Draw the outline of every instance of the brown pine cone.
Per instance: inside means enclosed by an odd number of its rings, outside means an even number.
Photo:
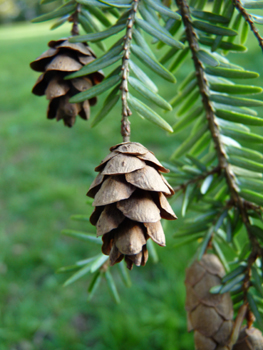
[[[102,248],[102,252],[109,256],[110,264],[113,265],[125,258],[128,268],[132,270],[133,264],[144,266],[148,258],[148,252],[146,246],[147,239],[150,238],[160,246],[165,246],[165,237],[160,220],[163,218],[169,220],[174,220],[177,218],[169,204],[166,197],[170,196],[175,193],[171,187],[160,172],[168,172],[155,157],[152,152],[148,151],[145,147],[138,143],[130,142],[126,142],[117,145],[110,148],[111,152],[95,169],[99,173],[91,185],[87,195],[94,198],[93,205],[95,208],[90,218],[90,222],[97,227],[97,236],[102,236],[103,243]]]
[[[186,307],[188,319],[188,331],[194,330],[194,337],[196,350],[231,350],[228,346],[233,327],[233,307],[231,298],[229,293],[219,294],[212,294],[209,292],[212,287],[221,284],[221,279],[225,274],[223,266],[217,257],[211,254],[205,254],[200,261],[195,261],[186,271],[186,278],[185,282],[186,288]]]
[[[47,100],[50,100],[47,112],[47,118],[52,119],[56,118],[57,121],[63,119],[65,125],[69,127],[73,126],[78,114],[83,120],[88,120],[90,115],[90,106],[96,105],[97,97],[92,98],[81,103],[69,103],[69,99],[76,94],[86,90],[99,83],[103,80],[104,76],[101,71],[93,73],[83,77],[64,80],[66,76],[81,69],[85,65],[93,61],[96,57],[91,48],[86,43],[71,43],[66,39],[61,39],[57,41],[51,41],[47,44],[51,47],[34,61],[29,64],[34,71],[42,72],[32,90],[34,94],[39,96],[46,95]]]
[[[263,348],[263,338],[262,334],[258,329],[254,328],[253,327],[248,329],[249,328],[244,327],[240,332],[240,334],[238,340],[234,346],[233,345],[233,350],[262,350]]]

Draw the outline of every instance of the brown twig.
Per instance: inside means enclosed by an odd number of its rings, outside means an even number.
[[[128,82],[129,68],[128,66],[130,53],[130,49],[132,38],[132,31],[139,2],[139,0],[134,0],[132,4],[130,14],[127,21],[127,27],[126,34],[124,38],[124,53],[122,61],[122,83],[120,89],[121,89],[122,107],[121,133],[123,138],[123,142],[130,141],[130,123],[128,118],[132,113],[128,106],[128,100],[127,102],[128,92]]]
[[[74,13],[69,17],[68,21],[73,23],[71,31],[72,36],[79,35],[78,20],[78,16],[80,12],[81,6],[82,5],[78,4]]]
[[[252,267],[259,256],[261,256],[262,252],[258,249],[257,245],[252,245],[252,250],[249,256],[247,261],[247,265],[245,277],[243,282],[243,286],[242,286],[244,297],[243,299],[244,305],[248,304],[248,291],[251,285],[250,281],[252,276]],[[254,320],[254,316],[250,309],[248,308],[246,315],[247,322],[248,324],[248,328],[250,328],[253,324]]]
[[[245,20],[249,25],[251,29],[251,30],[258,41],[260,46],[263,52],[263,39],[259,33],[259,32],[254,23],[252,19],[251,20],[251,16],[244,8],[240,0],[232,0],[234,5],[236,8],[241,14]]]
[[[199,181],[203,180],[208,176],[216,173],[219,174],[221,170],[222,169],[218,166],[217,166],[212,169],[213,170],[208,171],[205,173],[201,175],[196,176],[195,178],[191,179],[188,181],[180,185],[173,188],[175,192],[177,192],[183,189],[184,191],[188,186],[188,185],[199,182]]]
[[[260,214],[263,210],[263,208],[248,201],[244,200],[244,206],[245,206],[247,210],[254,210],[256,212],[260,215]]]

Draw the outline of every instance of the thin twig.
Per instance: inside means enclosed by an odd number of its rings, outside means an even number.
[[[81,6],[82,5],[78,4],[74,13],[70,16],[68,20],[69,22],[73,22],[72,29],[71,28],[71,33],[73,36],[78,35],[79,35],[78,20],[78,16],[80,12]]]
[[[256,212],[260,217],[263,211],[263,208],[260,206],[254,204],[248,201],[244,200],[244,205],[247,211],[248,210],[252,210]]]
[[[209,90],[202,64],[199,60],[197,55],[199,48],[197,37],[191,22],[189,8],[186,0],[176,0],[181,13],[185,28],[186,37],[190,47],[193,61],[195,66],[196,76],[198,83],[204,109],[205,109],[210,132],[216,148],[219,166],[226,179],[232,202],[234,203],[235,207],[239,209],[242,220],[245,226],[252,245],[253,260],[252,264],[254,263],[256,258],[262,254],[259,243],[251,231],[250,226],[249,216],[247,212],[248,206],[253,207],[254,205],[242,199],[239,194],[234,175],[229,166],[224,148],[220,138],[220,132],[212,106],[209,97]],[[247,272],[247,279],[250,280],[250,270],[252,265],[250,263]],[[247,293],[244,298],[247,299]]]
[[[205,179],[207,176],[212,175],[216,173],[219,174],[221,170],[221,169],[218,165],[211,170],[206,172],[191,179],[186,182],[183,183],[178,186],[174,187],[173,189],[175,193],[183,189],[184,190],[191,184],[196,183],[200,181]]]
[[[260,46],[263,52],[263,39],[259,33],[259,32],[254,23],[252,19],[251,20],[251,16],[244,8],[240,0],[232,0],[234,5],[239,12],[240,12],[244,19],[249,25],[251,29],[251,30],[258,41]]]
[[[132,4],[130,14],[127,21],[127,27],[126,34],[124,38],[124,53],[122,61],[122,83],[120,89],[121,89],[122,107],[121,133],[123,138],[123,142],[130,141],[130,123],[128,118],[132,113],[128,106],[128,100],[127,102],[128,92],[128,82],[129,68],[128,66],[130,53],[130,49],[132,38],[132,31],[139,2],[139,0],[134,0]]]
[[[257,246],[256,245],[252,245],[252,250],[248,258],[246,272],[242,287],[244,296],[243,300],[244,304],[244,305],[248,304],[248,300],[247,295],[248,297],[248,291],[251,285],[250,281],[252,276],[252,267],[257,259],[260,255],[260,253]],[[248,322],[248,328],[250,328],[253,324],[254,320],[254,316],[249,308],[248,308],[246,316],[246,318]]]

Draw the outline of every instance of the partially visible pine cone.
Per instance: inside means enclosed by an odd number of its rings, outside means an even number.
[[[91,185],[87,195],[94,198],[93,205],[95,208],[90,218],[91,223],[97,227],[97,235],[103,238],[102,252],[109,256],[111,266],[125,258],[129,270],[134,264],[138,266],[143,265],[147,262],[148,256],[146,245],[147,238],[151,238],[155,242],[161,246],[165,246],[165,237],[160,220],[163,218],[169,220],[173,220],[177,218],[169,204],[166,198],[174,193],[174,191],[160,172],[168,172],[155,157],[152,152],[148,151],[145,147],[138,143],[130,142],[125,142],[110,148],[111,152],[95,169],[99,174]]]
[[[90,106],[96,105],[97,97],[92,98],[81,103],[69,103],[69,99],[76,94],[86,90],[99,83],[103,80],[104,76],[102,72],[96,72],[83,77],[67,80],[63,80],[66,76],[81,69],[85,65],[97,58],[91,48],[86,43],[71,43],[66,39],[61,39],[57,41],[51,41],[47,44],[51,47],[34,61],[29,64],[34,71],[42,72],[32,90],[33,93],[40,96],[45,95],[48,100],[50,100],[47,112],[47,118],[52,119],[56,118],[57,121],[63,119],[65,125],[69,127],[73,126],[78,114],[83,120],[88,120],[90,115]]]
[[[209,292],[212,287],[221,284],[221,279],[225,274],[223,266],[217,257],[211,254],[205,254],[200,261],[196,261],[187,269],[185,282],[186,288],[186,307],[188,319],[188,331],[194,330],[194,337],[196,350],[230,350],[228,346],[233,327],[233,307],[231,298],[229,293],[219,294],[212,294]]]
[[[240,334],[238,340],[234,346],[233,345],[233,350],[262,350],[263,348],[263,338],[262,334],[258,329],[254,328],[253,327],[248,329],[249,328],[244,327],[240,332]]]

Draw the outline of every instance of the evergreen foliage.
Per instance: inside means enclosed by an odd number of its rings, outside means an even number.
[[[263,118],[259,112],[263,102],[256,97],[263,89],[255,84],[258,73],[235,64],[226,56],[231,52],[245,52],[248,32],[252,31],[263,51],[263,39],[258,32],[257,25],[263,24],[263,17],[258,14],[263,8],[263,1],[216,0],[208,4],[206,0],[178,0],[174,1],[136,0],[69,0],[52,12],[36,18],[34,22],[57,19],[52,28],[58,27],[67,21],[73,22],[73,28],[80,25],[86,33],[80,36],[76,30],[69,39],[70,43],[91,42],[104,50],[104,54],[65,78],[72,79],[88,75],[109,67],[111,71],[101,83],[71,97],[70,103],[78,103],[107,92],[106,97],[99,112],[91,121],[92,126],[102,125],[104,119],[113,108],[117,109],[118,100],[122,100],[122,134],[124,143],[130,140],[130,115],[134,113],[174,135],[188,127],[188,136],[173,153],[165,165],[171,172],[165,176],[174,189],[176,198],[183,197],[181,213],[184,218],[184,223],[174,237],[180,246],[195,241],[200,242],[195,257],[200,261],[205,253],[211,251],[218,256],[227,273],[218,285],[213,287],[210,292],[216,294],[230,293],[237,316],[235,326],[239,329],[245,317],[250,328],[255,316],[258,327],[263,329],[263,226],[262,222],[263,192],[263,138],[262,134]],[[59,272],[77,270],[64,284],[68,285],[88,273],[94,274],[88,290],[90,300],[98,287],[101,279],[105,277],[115,302],[120,300],[111,270],[107,263],[108,257],[101,254],[71,266],[61,268]],[[166,101],[157,87],[144,70],[145,66],[166,81],[174,92],[174,99]],[[176,81],[176,72],[188,60],[192,60],[192,69],[179,86],[173,85]],[[100,244],[100,240],[90,233],[66,230],[62,233],[93,243]],[[174,110],[175,122],[172,127],[166,120],[165,113],[160,110]],[[120,273],[126,285],[131,283],[125,267],[120,263]],[[109,49],[105,46],[104,39],[116,35],[116,41]],[[157,59],[152,50],[152,44],[162,51],[161,59]],[[154,246],[149,242],[149,254],[156,258]],[[86,221],[89,217],[78,215],[72,219]],[[232,345],[237,339],[238,331],[232,334]],[[145,34],[151,37],[151,46],[145,40]],[[134,98],[133,91],[139,92]]]

